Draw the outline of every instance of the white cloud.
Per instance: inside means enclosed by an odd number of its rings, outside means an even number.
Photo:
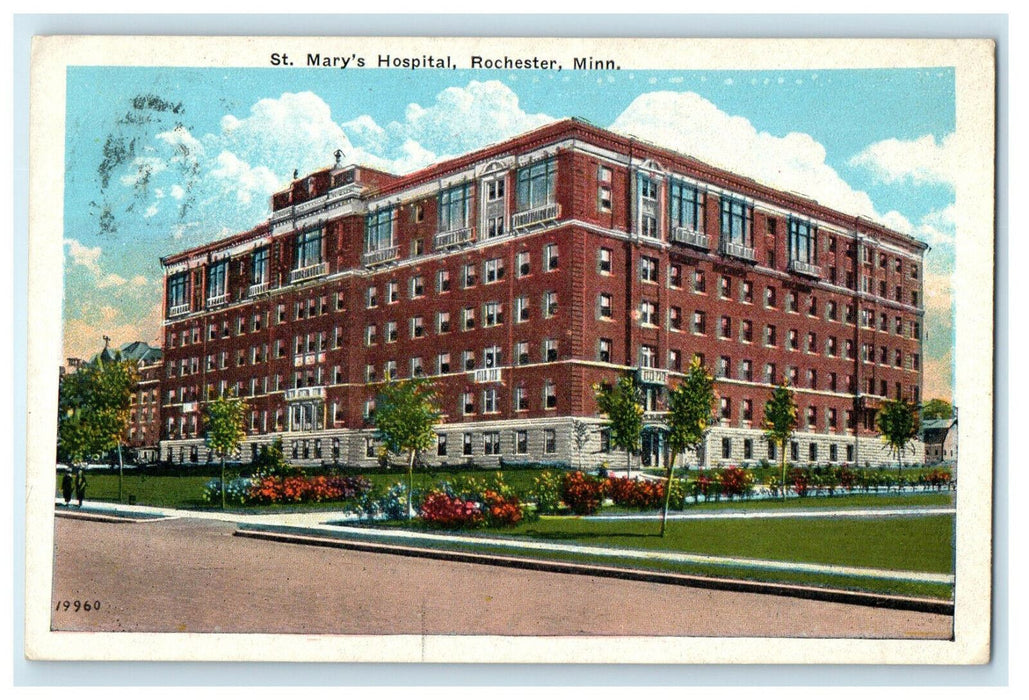
[[[407,172],[448,156],[461,154],[505,139],[554,121],[550,115],[527,113],[521,108],[517,94],[501,81],[472,81],[467,86],[446,88],[437,95],[433,104],[424,106],[412,103],[407,106],[403,120],[380,127],[370,117],[362,116],[343,125],[357,148],[357,156],[372,160],[398,173]]]
[[[279,179],[265,166],[252,167],[230,151],[221,151],[211,166],[209,175],[228,198],[235,197],[237,204],[249,205],[257,201],[263,205],[270,195],[278,189]]]
[[[239,161],[270,172],[274,168],[281,178],[289,178],[295,168],[302,174],[330,166],[333,161],[333,152],[338,149],[348,152],[352,145],[340,125],[334,122],[328,104],[313,92],[286,93],[275,99],[263,99],[252,105],[249,115],[243,118],[227,115],[221,121],[221,134],[204,138],[207,146],[216,146],[221,160],[222,152],[229,151]]]
[[[758,131],[747,119],[725,113],[708,100],[692,92],[664,92],[648,93],[637,97],[610,126],[613,130],[638,137],[695,157],[703,161],[749,176],[762,183],[813,198],[822,204],[845,212],[875,218],[876,212],[871,200],[865,192],[855,190],[827,163],[825,148],[807,134],[791,133],[781,137]]]
[[[101,271],[98,263],[102,250],[99,246],[95,247],[88,247],[83,245],[78,241],[74,239],[66,238],[63,243],[68,247],[68,254],[74,264],[79,265],[86,268],[95,274],[99,275]]]
[[[925,135],[913,140],[888,139],[871,144],[848,161],[849,166],[867,169],[879,180],[886,183],[941,184],[953,187],[958,173],[957,141],[952,133],[938,142],[933,135]]]

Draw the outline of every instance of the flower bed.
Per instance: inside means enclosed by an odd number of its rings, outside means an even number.
[[[315,476],[311,477],[297,476],[280,477],[266,476],[262,478],[237,477],[228,481],[226,485],[226,503],[239,506],[285,504],[313,502],[341,502],[356,498],[369,491],[372,485],[366,478],[358,476]],[[220,479],[212,479],[204,486],[203,499],[212,504],[220,504]]]

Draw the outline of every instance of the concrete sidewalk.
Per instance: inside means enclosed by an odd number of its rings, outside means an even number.
[[[406,531],[397,529],[347,525],[347,514],[340,512],[321,512],[250,514],[215,511],[189,511],[93,502],[80,509],[76,506],[66,507],[58,501],[58,513],[76,517],[143,519],[164,518],[195,518],[235,523],[244,531],[274,532],[283,535],[344,539],[445,549],[448,544],[463,547],[484,547],[525,552],[572,554],[599,560],[627,560],[744,568],[771,571],[786,571],[825,575],[940,584],[954,584],[953,574],[856,567],[694,554],[675,552],[548,542],[510,538],[443,533]],[[954,508],[895,508],[877,512],[873,509],[847,510],[820,510],[814,513],[808,510],[679,514],[669,517],[676,520],[726,518],[809,517],[870,517],[874,515],[907,516],[953,514]],[[594,519],[657,519],[659,515],[629,516],[589,516]]]

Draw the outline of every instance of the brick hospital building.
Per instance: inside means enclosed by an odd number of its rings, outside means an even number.
[[[889,458],[875,432],[875,413],[885,398],[922,399],[923,243],[860,217],[852,216],[665,149],[569,119],[402,177],[342,162],[296,180],[273,197],[270,219],[248,231],[163,258],[166,280],[160,457],[176,462],[207,461],[201,411],[205,397],[232,389],[250,404],[243,460],[262,444],[282,436],[287,457],[299,464],[373,465],[378,457],[372,422],[377,383],[388,377],[430,376],[438,386],[444,419],[428,463],[551,461],[586,466],[623,463],[610,449],[592,387],[631,370],[645,389],[649,424],[659,428],[665,390],[697,355],[717,377],[718,420],[698,458],[707,466],[775,459],[761,432],[762,410],[774,383],[787,376],[796,390],[800,424],[787,458],[805,463],[884,462]],[[661,431],[647,430],[643,463],[660,460]]]

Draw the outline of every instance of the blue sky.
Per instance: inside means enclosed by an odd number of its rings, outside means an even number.
[[[347,160],[399,172],[407,172],[567,116],[580,116],[599,126],[634,135],[782,188],[799,192],[848,213],[865,215],[930,243],[926,277],[926,396],[950,396],[952,379],[953,314],[949,278],[953,265],[955,87],[951,69],[792,71],[660,71],[560,72],[115,68],[75,67],[68,70],[66,147],[64,347],[66,356],[89,356],[108,333],[116,343],[139,339],[156,342],[160,335],[161,256],[253,226],[267,216],[269,195],[289,181],[295,168],[302,173],[332,164],[332,151],[341,147]]]

